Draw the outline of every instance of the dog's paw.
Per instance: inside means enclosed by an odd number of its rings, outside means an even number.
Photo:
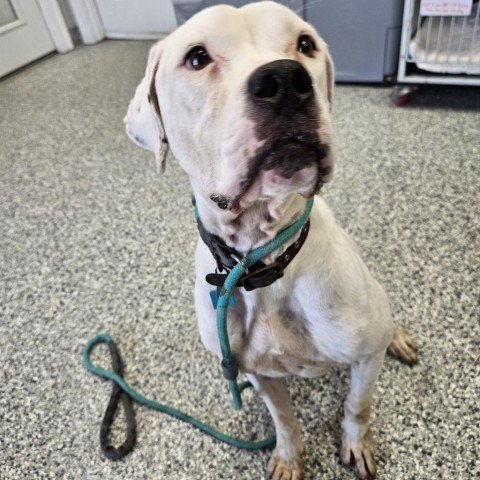
[[[268,478],[272,480],[301,480],[302,476],[302,462],[301,457],[299,460],[292,462],[286,462],[274,453],[270,460],[268,467]]]
[[[351,441],[344,435],[342,442],[341,458],[344,465],[355,465],[361,479],[371,479],[375,478],[376,472],[376,466],[374,458],[375,446],[372,433],[369,429],[361,441]]]
[[[411,367],[412,367],[418,363],[418,350],[416,346],[410,336],[403,329],[398,326],[395,326],[394,336],[392,341],[388,348],[388,353],[392,356]]]

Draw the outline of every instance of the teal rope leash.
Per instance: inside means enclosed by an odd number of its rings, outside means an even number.
[[[299,218],[292,224],[283,230],[270,241],[266,244],[251,251],[231,270],[226,279],[217,304],[217,314],[216,318],[218,335],[222,353],[222,369],[225,377],[228,381],[229,388],[232,395],[233,409],[240,410],[242,405],[241,392],[236,379],[238,375],[238,366],[232,354],[227,329],[227,311],[232,294],[234,289],[245,270],[275,251],[301,230],[308,218],[312,209],[314,200],[311,197],[307,202],[305,210]],[[198,218],[198,212],[194,215]]]
[[[259,441],[249,441],[236,438],[225,434],[174,408],[145,397],[126,383],[122,376],[123,368],[118,350],[110,335],[104,333],[96,336],[87,342],[83,354],[83,365],[88,371],[114,382],[114,387],[108,407],[103,420],[100,438],[103,451],[108,458],[115,460],[123,457],[133,449],[136,428],[133,410],[130,399],[155,410],[165,413],[188,423],[214,438],[232,446],[239,448],[252,450],[273,448],[276,442],[275,436]],[[229,273],[226,279],[217,303],[217,328],[222,354],[222,369],[232,395],[233,406],[235,410],[240,410],[242,405],[241,393],[244,389],[252,386],[250,382],[237,383],[238,367],[231,351],[227,328],[227,311],[233,291],[240,278],[248,268],[276,250],[301,230],[309,216],[313,205],[313,197],[307,201],[305,211],[293,224],[283,230],[272,240],[263,246],[248,253]],[[127,421],[127,438],[123,445],[117,449],[107,444],[109,430],[113,422],[114,414],[120,400],[124,403],[125,413]],[[107,370],[93,366],[90,360],[90,355],[93,347],[100,343],[107,343],[111,354],[113,370]],[[195,218],[198,219],[198,213],[195,208]]]
[[[110,348],[112,344],[115,345],[110,335],[105,333],[97,335],[88,341],[84,349],[83,356],[83,365],[88,371],[106,379],[113,381],[128,396],[137,402],[152,409],[162,412],[179,419],[195,427],[216,439],[229,445],[239,448],[252,450],[269,449],[274,447],[276,440],[274,436],[258,441],[250,441],[236,438],[223,433],[210,426],[205,424],[194,418],[174,408],[148,398],[142,395],[134,389],[118,374],[112,370],[107,370],[94,366],[90,360],[90,355],[92,350],[97,344],[106,343]],[[115,460],[121,458],[130,452],[133,448],[133,442],[128,434],[126,442],[120,448],[116,449],[111,446],[106,446],[107,439],[105,434],[109,431],[111,424],[109,425],[103,422],[101,432],[105,435],[101,442],[102,448],[107,457]],[[135,421],[133,415],[128,415],[126,409],[127,423],[127,432]],[[113,422],[113,414],[118,404],[113,406],[111,402],[108,407],[112,407],[112,412],[107,411],[104,418],[111,417]],[[245,384],[239,387],[242,391],[247,385]]]

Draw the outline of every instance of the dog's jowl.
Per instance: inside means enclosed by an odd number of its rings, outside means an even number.
[[[353,241],[336,223],[333,215],[319,194],[321,186],[332,178],[332,129],[330,116],[334,91],[334,70],[327,46],[314,29],[290,10],[273,2],[258,2],[238,9],[224,5],[205,9],[151,49],[145,74],[130,104],[126,118],[127,132],[134,142],[154,153],[162,169],[169,148],[189,178],[204,231],[220,240],[238,258],[272,239],[301,215],[308,199],[314,197],[308,236],[273,284],[251,290],[238,286],[235,294],[237,302],[228,309],[228,328],[233,355],[266,404],[276,427],[277,443],[268,468],[272,479],[301,479],[303,448],[299,425],[290,405],[285,378],[290,375],[319,376],[327,364],[338,363],[351,365],[351,383],[344,410],[341,458],[345,464],[355,464],[361,479],[375,476],[374,443],[369,425],[370,407],[375,384],[387,349],[406,363],[415,364],[417,351],[406,333],[393,324],[387,295],[367,269]],[[207,349],[221,356],[207,276],[218,269],[217,257],[200,237],[197,248],[195,301],[201,338]],[[299,239],[294,238],[263,261],[267,266]]]

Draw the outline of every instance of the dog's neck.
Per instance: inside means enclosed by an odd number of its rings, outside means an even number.
[[[202,223],[207,231],[222,238],[227,245],[244,254],[253,249],[263,245],[276,236],[277,233],[295,221],[298,216],[302,213],[305,207],[306,200],[298,194],[290,194],[282,198],[256,201],[239,212],[235,212],[220,209],[210,198],[206,197],[199,192],[195,192],[196,204]]]

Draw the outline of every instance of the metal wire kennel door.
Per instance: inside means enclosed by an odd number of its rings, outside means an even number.
[[[444,0],[435,12],[435,0],[405,0],[398,74],[398,83],[468,85],[480,85],[480,9],[478,0],[471,5],[471,12],[467,15],[461,15],[470,9],[469,0]],[[453,15],[436,15],[442,12],[442,8]],[[429,9],[435,13],[431,16],[424,13]],[[423,10],[421,2],[425,2]]]

